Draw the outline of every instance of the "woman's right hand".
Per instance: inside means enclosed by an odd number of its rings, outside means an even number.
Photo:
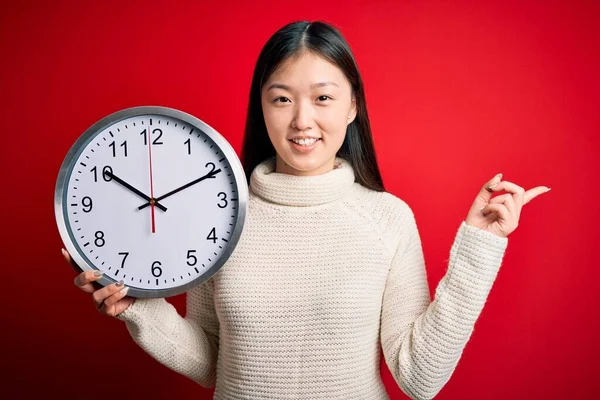
[[[80,273],[74,280],[74,284],[83,291],[92,295],[92,298],[97,310],[102,314],[108,316],[115,317],[121,313],[135,302],[136,298],[126,296],[129,287],[123,287],[123,281],[111,284],[105,287],[101,286],[95,282],[101,279],[102,274],[94,275],[101,271],[93,270],[88,270]],[[61,249],[64,258],[76,271],[80,271],[68,252],[64,249]]]

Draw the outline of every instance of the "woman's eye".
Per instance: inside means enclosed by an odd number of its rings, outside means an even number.
[[[282,99],[289,100],[285,97],[279,97],[275,99],[274,98],[273,102],[280,102],[277,100]]]
[[[324,101],[328,99],[331,99],[331,97],[326,95],[321,95],[323,96],[319,96],[318,99],[322,99],[320,100]]]

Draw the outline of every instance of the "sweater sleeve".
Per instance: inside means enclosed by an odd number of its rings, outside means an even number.
[[[133,340],[145,351],[155,359],[170,369],[191,379],[204,387],[214,387],[216,382],[216,365],[218,353],[219,337],[219,324],[215,310],[213,297],[214,281],[210,280],[192,289],[186,293],[186,318],[181,317],[175,307],[163,298],[139,298],[116,318],[124,321]]]
[[[450,379],[474,329],[474,325],[482,310],[501,264],[509,240],[467,224],[462,221],[451,249],[447,272],[437,285],[433,302],[430,296],[421,241],[413,212],[409,208],[404,217],[400,243],[394,256],[384,292],[381,323],[381,341],[386,363],[396,382],[404,393],[413,399],[433,399]]]

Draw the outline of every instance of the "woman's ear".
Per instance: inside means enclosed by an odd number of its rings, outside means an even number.
[[[353,122],[355,118],[357,113],[356,98],[354,94],[352,96],[351,104],[351,108],[349,112],[347,125],[348,125]]]

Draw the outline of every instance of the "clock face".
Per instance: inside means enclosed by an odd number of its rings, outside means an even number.
[[[74,145],[64,161],[56,186],[55,205],[57,222],[67,249],[82,269],[91,268],[105,271],[101,283],[105,285],[122,279],[130,287],[128,295],[136,297],[164,297],[181,293],[209,279],[222,266],[233,250],[241,233],[247,206],[247,185],[242,166],[234,151],[222,136],[201,121],[183,112],[161,107],[135,107],[108,116],[91,127]]]

